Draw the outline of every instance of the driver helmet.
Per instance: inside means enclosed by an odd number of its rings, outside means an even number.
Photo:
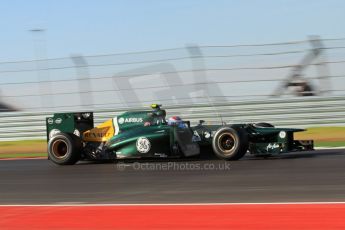
[[[172,116],[174,117],[170,117],[168,120],[168,125],[173,126],[177,126],[182,128],[183,126],[184,128],[184,124],[182,119],[178,116]]]

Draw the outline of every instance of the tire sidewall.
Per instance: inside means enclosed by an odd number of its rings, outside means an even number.
[[[239,136],[237,132],[233,129],[229,127],[223,127],[216,131],[216,132],[213,138],[212,143],[213,150],[215,154],[219,157],[223,159],[227,159],[236,154],[239,148]],[[234,138],[235,144],[234,148],[230,153],[225,155],[221,149],[218,142],[219,137],[226,133],[227,133],[231,134]]]
[[[244,132],[243,130],[237,130],[233,128],[229,127],[220,127],[216,132],[213,138],[212,143],[212,147],[215,154],[218,158],[228,160],[236,160],[240,158],[246,153],[248,146],[248,142],[247,137]],[[218,140],[220,136],[225,133],[230,133],[234,138],[235,144],[234,149],[232,149],[230,153],[225,154],[220,148]]]
[[[48,153],[49,159],[53,161],[55,163],[60,165],[75,164],[80,158],[80,150],[79,148],[78,137],[73,134],[63,133],[59,133],[51,138],[48,143]],[[58,141],[60,140],[64,141],[67,145],[67,152],[64,157],[59,158],[54,155],[53,150],[53,144],[57,141]]]

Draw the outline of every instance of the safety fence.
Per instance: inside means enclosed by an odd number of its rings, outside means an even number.
[[[213,103],[185,104],[163,107],[167,112],[167,116],[179,115],[186,120],[190,120],[192,125],[198,124],[199,120],[204,120],[208,123],[214,124],[224,122],[229,124],[234,123],[244,123],[267,122],[274,124],[275,126],[298,127],[331,126],[345,125],[345,96],[334,96],[332,97],[315,97],[279,98],[263,100],[237,101],[222,103]],[[46,135],[45,116],[51,116],[52,112],[4,112],[0,114],[0,141],[40,139],[45,139]],[[104,109],[94,111],[95,123],[96,125],[108,119],[118,115],[130,109],[126,108],[120,108],[118,109]],[[130,110],[150,110],[149,105],[146,107],[141,107],[131,108]],[[83,112],[81,111],[69,111],[72,112]]]

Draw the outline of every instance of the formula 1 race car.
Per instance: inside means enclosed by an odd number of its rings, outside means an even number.
[[[165,109],[161,109],[161,105],[151,104],[152,110],[127,112],[110,119],[94,128],[93,112],[65,113],[55,113],[53,117],[46,117],[48,149],[48,158],[55,163],[60,165],[73,164],[80,160],[111,160],[129,158],[167,158],[186,157],[199,155],[202,149],[211,149],[217,157],[227,160],[236,160],[241,158],[247,151],[258,156],[277,154],[294,151],[313,150],[313,140],[301,141],[294,140],[293,132],[305,131],[303,129],[277,128],[267,123],[206,125],[201,120],[198,125],[191,127],[189,121],[178,120],[171,123],[167,122]]]

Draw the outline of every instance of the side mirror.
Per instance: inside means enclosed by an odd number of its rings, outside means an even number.
[[[190,121],[186,121],[185,123],[187,124],[188,128],[190,128]]]

